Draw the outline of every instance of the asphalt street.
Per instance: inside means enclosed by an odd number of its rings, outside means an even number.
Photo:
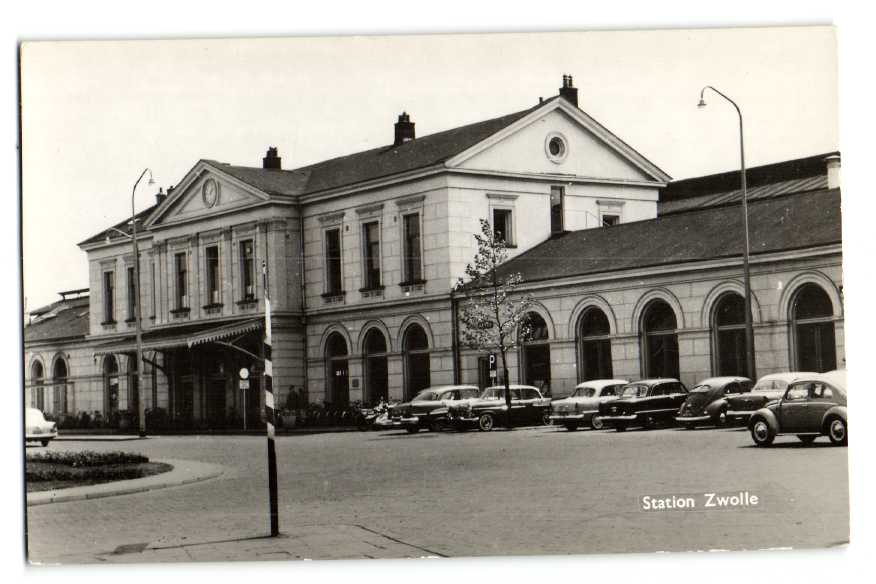
[[[840,545],[847,542],[849,517],[847,448],[830,446],[825,437],[806,447],[793,437],[779,437],[772,448],[755,448],[745,429],[590,431],[568,432],[553,426],[481,433],[476,431],[408,434],[402,431],[284,436],[278,438],[280,531],[299,534],[311,529],[360,529],[429,555],[458,556],[799,548]],[[72,562],[127,546],[222,542],[228,545],[267,533],[266,439],[254,436],[168,436],[121,442],[55,442],[50,450],[120,450],[144,453],[154,459],[168,458],[201,461],[226,466],[225,475],[200,483],[137,494],[29,507],[27,511],[29,558],[36,562]],[[705,493],[740,493],[757,496],[757,506],[705,509]],[[642,497],[663,500],[673,495],[696,498],[697,508],[644,511]],[[312,559],[343,557],[330,543],[310,550]]]

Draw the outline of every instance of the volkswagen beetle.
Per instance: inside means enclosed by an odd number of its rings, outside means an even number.
[[[688,396],[679,410],[675,420],[686,429],[691,429],[697,425],[707,424],[722,425],[726,423],[727,402],[728,398],[747,393],[751,390],[752,382],[748,377],[726,376],[705,379],[691,389]]]
[[[789,384],[801,376],[815,375],[815,372],[787,372],[783,373],[775,373],[762,376],[750,391],[736,396],[728,396],[727,401],[726,421],[736,423],[746,423],[753,412],[763,407],[769,402],[782,396]]]
[[[748,426],[754,443],[758,446],[769,446],[777,435],[794,434],[805,444],[809,444],[822,435],[826,435],[834,445],[846,445],[848,440],[847,401],[846,372],[841,369],[823,374],[813,374],[802,376],[790,384],[781,398],[768,404],[751,415]]]

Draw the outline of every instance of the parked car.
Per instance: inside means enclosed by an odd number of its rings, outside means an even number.
[[[481,392],[477,386],[471,385],[448,385],[431,387],[421,391],[410,401],[393,405],[389,410],[388,423],[384,425],[404,428],[410,433],[415,433],[422,429],[439,430],[447,420],[447,409],[450,404],[478,398]]]
[[[618,379],[600,379],[583,382],[577,385],[573,393],[566,398],[552,401],[551,406],[551,420],[554,424],[565,426],[567,430],[573,431],[583,424],[590,424],[593,429],[598,430],[604,427],[602,420],[598,415],[599,404],[617,399],[621,389],[629,381]]]
[[[728,423],[746,423],[753,412],[765,406],[768,402],[778,399],[783,395],[789,384],[801,376],[812,376],[815,372],[786,372],[766,375],[760,378],[750,392],[736,396],[728,397],[726,419]]]
[[[754,412],[749,421],[749,428],[754,443],[759,446],[766,446],[771,444],[777,435],[794,434],[805,444],[811,444],[818,436],[826,435],[834,445],[846,445],[848,441],[847,398],[846,373],[844,369],[822,374],[812,374],[801,377],[789,384],[783,396],[779,399]]]
[[[507,409],[504,386],[494,386],[486,389],[478,399],[451,404],[448,409],[449,420],[458,430],[476,426],[480,431],[490,431],[498,424],[504,426],[507,422]],[[533,425],[550,423],[550,398],[545,398],[536,387],[525,385],[510,385],[512,425]]]
[[[750,392],[753,383],[748,377],[730,376],[724,376],[705,379],[691,389],[686,399],[679,410],[675,420],[686,429],[691,429],[697,425],[707,424],[722,425],[726,423],[727,399]]]
[[[26,408],[25,415],[25,442],[40,442],[43,446],[47,446],[51,440],[57,437],[57,430],[56,423],[51,421],[47,421],[41,411],[35,408]]]
[[[671,378],[656,378],[632,382],[624,386],[618,399],[600,404],[598,414],[604,423],[611,423],[619,433],[631,426],[640,426],[650,428],[661,422],[672,421],[679,408],[688,395],[687,389],[679,380]]]

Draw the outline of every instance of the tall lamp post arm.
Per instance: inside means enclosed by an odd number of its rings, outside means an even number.
[[[706,107],[704,97],[706,90],[710,90],[731,104],[737,112],[739,123],[739,135],[741,186],[743,217],[744,243],[743,258],[743,268],[745,315],[746,361],[748,375],[756,381],[756,365],[755,361],[752,313],[751,285],[749,261],[750,245],[749,216],[748,212],[747,183],[744,144],[744,137],[743,116],[740,108],[735,101],[713,86],[707,85],[701,89],[698,107]]]

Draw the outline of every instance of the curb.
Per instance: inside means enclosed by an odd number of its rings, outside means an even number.
[[[199,482],[220,476],[224,473],[225,468],[219,465],[185,460],[166,459],[151,461],[169,464],[173,466],[172,470],[161,474],[140,478],[65,489],[28,493],[26,506],[31,506],[73,501],[77,501],[144,492]]]

